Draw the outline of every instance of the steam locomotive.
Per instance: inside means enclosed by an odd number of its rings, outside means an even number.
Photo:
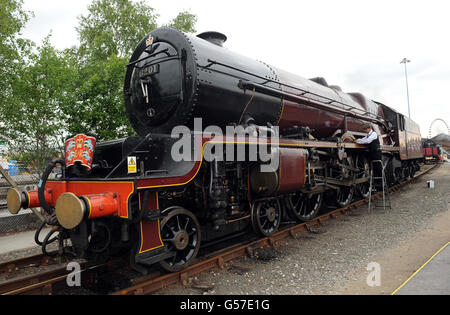
[[[164,26],[151,32],[137,46],[127,67],[124,88],[126,111],[137,136],[97,143],[95,138],[79,134],[66,141],[66,159],[56,160],[48,165],[36,191],[20,191],[12,188],[8,193],[8,206],[11,213],[17,213],[21,208],[42,207],[48,215],[45,223],[56,227],[41,241],[44,253],[49,242],[60,240],[60,251],[70,251],[77,256],[93,260],[129,253],[130,264],[144,274],[149,266],[157,263],[170,272],[181,270],[192,262],[202,245],[251,229],[258,234],[267,236],[276,232],[284,220],[307,221],[316,216],[324,203],[338,207],[346,206],[355,198],[368,197],[371,164],[367,156],[367,147],[351,141],[363,136],[362,127],[369,122],[379,136],[388,185],[404,180],[420,169],[418,162],[422,159],[420,126],[400,113],[359,93],[345,93],[337,86],[328,85],[324,78],[305,79],[262,62],[239,55],[223,47],[226,36],[215,31],[193,36]],[[50,178],[55,166],[62,167],[58,178]],[[63,247],[64,239],[70,239],[71,248]]]

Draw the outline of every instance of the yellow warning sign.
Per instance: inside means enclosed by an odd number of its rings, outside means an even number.
[[[136,157],[132,156],[130,157],[129,155],[128,160],[128,173],[137,173]]]

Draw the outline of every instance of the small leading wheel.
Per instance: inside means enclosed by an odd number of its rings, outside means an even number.
[[[317,216],[323,201],[323,194],[308,194],[297,192],[287,198],[287,206],[288,214],[294,219],[298,221],[305,222],[310,220]]]
[[[177,208],[167,209],[168,214],[161,222],[161,234],[162,240],[167,247],[169,251],[173,252],[173,256],[165,260],[159,262],[162,268],[170,272],[176,272],[182,270],[191,263],[198,253],[200,248],[201,236],[200,224],[194,214],[183,208]]]
[[[256,201],[253,206],[251,218],[252,220],[252,226],[255,232],[264,236],[269,236],[275,233],[278,229],[281,222],[281,209],[280,202],[276,199],[271,200]]]

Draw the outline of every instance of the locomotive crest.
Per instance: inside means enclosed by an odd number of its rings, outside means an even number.
[[[66,166],[68,167],[73,165],[77,162],[79,162],[89,170],[91,169],[96,139],[94,137],[90,137],[83,134],[79,134],[65,141],[65,152]]]
[[[151,36],[149,36],[146,41],[146,46],[149,46],[153,44],[154,40],[155,39]]]

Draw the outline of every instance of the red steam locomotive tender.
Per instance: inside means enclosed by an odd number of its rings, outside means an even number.
[[[379,136],[389,185],[405,180],[419,169],[419,162],[422,158],[420,130],[417,124],[388,106],[371,100],[359,93],[345,93],[337,86],[331,86],[322,78],[306,79],[269,65],[237,54],[224,48],[225,35],[211,31],[194,37],[164,26],[153,31],[142,40],[135,50],[127,67],[124,89],[125,104],[129,119],[138,136],[97,143],[93,137],[78,135],[66,141],[66,158],[48,164],[37,191],[20,191],[12,188],[8,193],[9,212],[16,213],[22,208],[42,207],[48,215],[45,223],[56,226],[42,241],[43,252],[51,241],[70,239],[71,248],[59,248],[90,260],[102,259],[127,252],[133,268],[145,273],[148,266],[158,263],[165,269],[172,272],[183,269],[193,261],[202,245],[251,229],[262,236],[276,233],[283,221],[308,221],[317,215],[324,203],[338,207],[346,206],[356,198],[366,198],[369,194],[370,165],[366,147],[347,140],[363,137],[362,127],[369,122]],[[57,178],[49,178],[57,164],[63,170]],[[198,127],[198,119],[207,128]]]

